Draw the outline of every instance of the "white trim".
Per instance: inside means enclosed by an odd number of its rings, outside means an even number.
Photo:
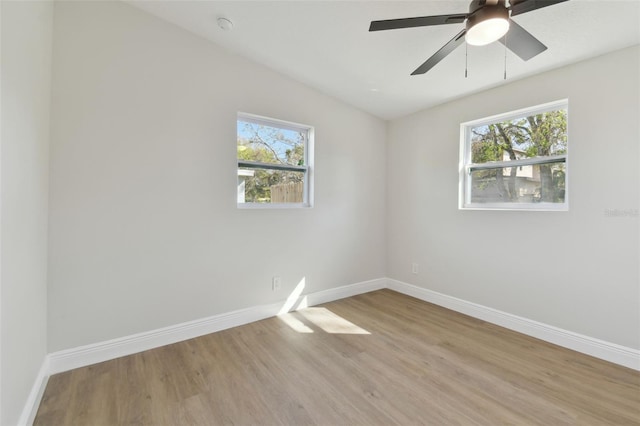
[[[355,284],[335,288],[312,293],[306,296],[308,301],[309,306],[321,304],[349,297],[382,289],[387,288],[387,278],[381,278],[362,282]]]
[[[44,358],[31,391],[24,406],[20,417],[18,423],[19,426],[23,426],[32,425],[35,418],[47,384],[50,373],[49,372],[49,355],[44,357]]]
[[[380,289],[387,288],[524,334],[564,347],[640,371],[640,351],[573,332],[501,311],[396,280],[382,278],[307,294],[302,294],[294,301],[285,301],[238,310],[133,335],[52,353],[48,355],[48,374],[53,374],[113,359],[249,323],[278,315],[287,303],[293,309],[316,305]]]
[[[568,204],[565,199],[564,203],[541,202],[533,203],[519,203],[515,202],[507,203],[469,203],[459,209],[464,210],[478,211],[482,210],[493,211],[539,211],[546,212],[551,211],[564,212],[569,210]],[[535,209],[531,207],[535,205]]]
[[[267,318],[276,314],[276,305],[262,305],[256,307],[238,310],[209,317],[149,331],[96,343],[50,353],[50,375],[136,353],[174,343]]]
[[[392,279],[387,279],[387,287],[393,290],[488,322],[579,352],[636,370],[640,370],[640,350],[634,349],[566,330],[467,301],[420,287]]]
[[[313,207],[309,204],[301,203],[269,203],[245,202],[243,203],[237,203],[237,208],[241,210],[253,210],[276,209],[305,209]]]
[[[56,352],[49,354],[49,374],[53,374],[117,358],[208,334],[257,321],[278,315],[287,301],[281,302],[238,310],[141,333]],[[386,287],[386,279],[376,279],[308,294],[301,294],[296,302],[306,300],[304,306],[310,306],[381,289]],[[300,307],[299,303],[288,304],[295,308]]]
[[[478,119],[468,121],[461,123],[461,126],[474,127],[491,124],[497,122],[504,121],[508,119],[530,116],[561,108],[566,108],[568,104],[568,98],[558,100],[530,107],[526,107],[516,110],[498,114]]]
[[[517,160],[501,161],[494,161],[483,163],[474,163],[469,165],[469,171],[484,170],[488,170],[534,165],[546,164],[562,162],[566,162],[567,154],[562,154],[560,155],[552,155],[544,157],[536,156],[538,157],[529,157]]]
[[[307,132],[314,127],[313,126],[305,124],[258,115],[239,111],[237,114],[237,119],[246,122],[269,127],[278,127],[297,132]]]
[[[283,306],[290,306],[289,311],[329,302],[385,288],[431,303],[573,350],[640,371],[640,351],[545,324],[403,282],[387,278],[381,278],[307,294],[301,294],[292,300],[238,310],[180,324],[124,337],[52,353],[46,356],[41,367],[23,410],[19,425],[31,425],[36,414],[50,375],[140,352],[275,316],[283,311]]]

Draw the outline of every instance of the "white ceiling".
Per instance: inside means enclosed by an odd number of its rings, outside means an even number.
[[[128,0],[130,4],[206,38],[229,50],[258,62],[381,118],[391,119],[527,76],[640,43],[640,0],[572,0],[517,16],[513,19],[548,46],[548,50],[526,62],[511,53],[507,52],[507,81],[503,80],[504,46],[497,42],[487,46],[468,48],[468,78],[464,78],[465,62],[465,45],[461,46],[426,74],[419,76],[410,76],[411,72],[462,29],[464,24],[456,24],[368,33],[369,21],[376,20],[467,12],[469,1],[366,1],[216,1],[158,0],[150,1]],[[216,23],[217,17],[226,17],[235,24],[231,31],[222,31]]]

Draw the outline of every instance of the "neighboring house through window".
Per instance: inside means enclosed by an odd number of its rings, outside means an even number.
[[[237,207],[310,207],[312,203],[312,182],[311,175],[313,128],[309,126],[238,112],[237,122]]]
[[[555,210],[568,210],[567,185],[567,165],[568,157],[567,118],[568,102],[564,100],[461,124],[460,198],[459,205],[460,209]]]

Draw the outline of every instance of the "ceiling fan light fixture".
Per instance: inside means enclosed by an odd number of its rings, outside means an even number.
[[[486,7],[477,11],[467,19],[465,40],[468,44],[476,46],[481,46],[489,44],[503,37],[509,31],[509,11],[504,7],[498,6],[496,7]]]

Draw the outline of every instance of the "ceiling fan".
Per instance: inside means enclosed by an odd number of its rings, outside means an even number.
[[[437,64],[466,40],[467,44],[481,46],[499,40],[509,49],[525,61],[529,60],[547,49],[545,45],[510,18],[517,15],[563,2],[568,0],[471,0],[468,13],[464,13],[395,19],[372,21],[370,25],[369,31],[376,31],[417,27],[450,24],[466,23],[465,28],[413,72],[410,75],[424,74]]]

